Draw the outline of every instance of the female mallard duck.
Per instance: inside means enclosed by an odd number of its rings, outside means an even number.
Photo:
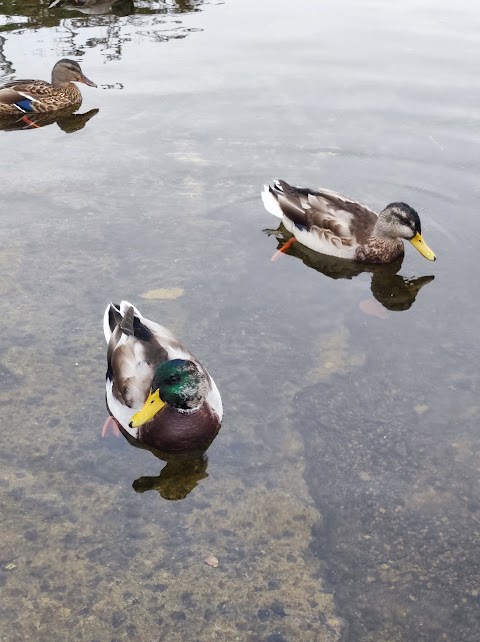
[[[143,317],[137,309],[125,300],[120,305],[108,304],[104,317],[104,332],[108,347],[107,356],[108,366],[106,376],[106,398],[108,410],[124,431],[139,443],[166,453],[184,452],[190,450],[205,449],[215,437],[220,427],[223,412],[220,394],[212,378],[196,358],[178,340],[168,329]]]
[[[432,261],[436,259],[435,255],[422,239],[420,219],[416,211],[405,203],[391,203],[379,214],[362,204],[352,201],[337,193],[324,189],[316,191],[305,188],[293,187],[283,181],[275,181],[273,186],[265,186],[262,197],[266,209],[281,219],[285,227],[300,243],[317,252],[345,259],[366,263],[388,263],[405,254],[402,239],[409,240],[416,249],[426,258]]]
[[[18,80],[12,81],[0,87],[0,114],[37,113],[46,113],[72,106],[80,107],[82,100],[81,92],[73,82],[80,82],[93,87],[98,86],[84,75],[79,64],[73,60],[63,59],[55,64],[52,71],[52,83],[41,80]]]

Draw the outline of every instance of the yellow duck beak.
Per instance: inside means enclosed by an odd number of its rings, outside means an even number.
[[[158,389],[155,391],[150,393],[142,408],[134,414],[130,421],[129,426],[133,428],[137,428],[147,423],[164,407],[165,403],[161,400]]]
[[[428,260],[435,261],[436,257],[434,253],[428,246],[425,242],[421,234],[417,232],[415,236],[410,240],[411,244]]]

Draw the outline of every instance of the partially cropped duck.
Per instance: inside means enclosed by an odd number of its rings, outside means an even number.
[[[223,413],[221,398],[218,389],[206,369],[168,329],[143,317],[139,311],[127,301],[122,301],[120,305],[108,304],[104,317],[104,331],[108,346],[107,356],[108,366],[106,376],[106,399],[109,412],[124,431],[139,444],[167,453],[176,453],[207,448],[219,430]]]
[[[41,80],[15,80],[0,86],[0,115],[24,113],[47,113],[73,106],[79,107],[82,102],[82,96],[80,90],[72,83],[79,82],[95,88],[97,85],[86,77],[83,73],[80,66],[77,62],[67,59],[62,59],[55,64],[52,71],[51,83]]]
[[[80,12],[87,15],[99,15],[111,12],[112,5],[118,0],[55,0],[47,7],[50,9],[60,5],[62,9],[73,10]]]
[[[379,214],[364,205],[351,200],[333,191],[322,189],[316,191],[306,188],[293,187],[284,181],[278,180],[271,186],[265,186],[262,197],[265,206],[268,211],[281,219],[284,226],[298,242],[317,252],[337,257],[364,263],[389,263],[404,254],[404,247],[402,239],[408,240],[425,258],[434,261],[436,256],[423,240],[419,216],[415,210],[407,204],[399,202],[390,204]]]

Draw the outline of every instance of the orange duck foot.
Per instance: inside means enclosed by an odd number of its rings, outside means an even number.
[[[22,117],[21,120],[31,127],[36,128],[40,128],[40,126],[36,124],[36,123],[32,121],[26,116],[26,115]]]
[[[114,417],[110,416],[106,419],[102,429],[101,436],[103,439],[111,434],[116,437],[120,437],[121,433],[119,429],[119,425],[117,421]]]
[[[276,261],[282,253],[289,249],[296,240],[296,238],[295,237],[291,237],[282,247],[277,250],[271,258],[271,261]]]

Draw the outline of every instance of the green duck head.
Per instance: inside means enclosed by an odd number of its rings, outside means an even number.
[[[198,408],[204,400],[207,390],[207,381],[206,376],[193,361],[181,359],[175,359],[162,363],[156,370],[154,376],[150,393],[142,408],[133,415],[129,425],[133,428],[137,428],[153,419],[164,406],[168,405],[182,412],[188,413]]]

